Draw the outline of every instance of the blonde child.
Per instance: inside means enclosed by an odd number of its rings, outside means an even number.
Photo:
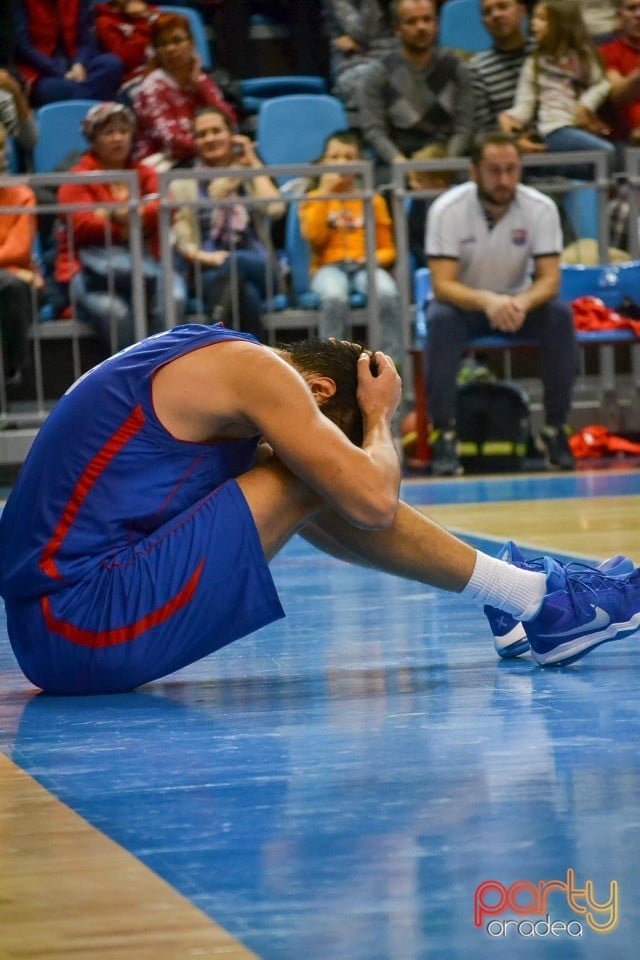
[[[427,212],[435,197],[412,197],[407,218],[409,249],[411,256],[411,266],[415,268],[427,266],[425,250],[425,236]],[[411,172],[407,178],[410,188],[417,191],[436,190],[443,191],[449,188],[455,181],[456,176],[454,170],[443,170],[431,169]],[[445,144],[429,144],[411,155],[411,161],[428,161],[445,159],[450,155]]]
[[[504,132],[521,133],[535,125],[537,132],[548,151],[606,150],[611,165],[615,156],[614,144],[604,138],[610,131],[596,113],[608,96],[610,88],[601,60],[588,34],[579,5],[575,0],[544,0],[535,5],[531,19],[531,31],[537,43],[537,49],[524,63],[512,108],[500,115],[500,126]]]

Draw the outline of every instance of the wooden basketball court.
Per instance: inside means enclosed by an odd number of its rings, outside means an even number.
[[[289,960],[407,960],[534,957],[636,960],[639,928],[640,774],[639,635],[605,645],[571,668],[541,670],[527,658],[498,662],[484,615],[459,597],[342,564],[295,539],[272,565],[288,618],[168,678],[129,695],[72,699],[40,696],[19,673],[7,641],[3,612],[0,627],[0,959],[147,960],[190,958]],[[404,498],[492,554],[510,537],[534,555],[547,552],[586,563],[624,552],[640,563],[640,472],[620,466],[561,476],[544,475],[404,482]]]

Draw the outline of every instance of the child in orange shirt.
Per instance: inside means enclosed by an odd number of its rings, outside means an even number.
[[[346,339],[348,330],[350,293],[367,293],[365,214],[363,201],[358,199],[312,199],[326,195],[357,192],[356,178],[347,172],[329,173],[321,175],[317,188],[307,194],[308,199],[300,204],[301,232],[312,248],[312,272],[311,289],[321,297],[319,336]],[[389,271],[395,260],[396,255],[391,218],[384,197],[377,195],[373,197],[376,243],[376,258],[375,279],[379,310],[381,343],[370,345],[378,348],[400,362],[402,356],[402,332],[400,300],[397,286]],[[321,162],[346,165],[362,160],[361,141],[356,131],[349,130],[333,133],[326,139]]]

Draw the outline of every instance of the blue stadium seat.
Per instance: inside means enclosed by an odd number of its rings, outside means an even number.
[[[449,0],[440,8],[439,42],[440,46],[463,51],[467,53],[475,53],[491,48],[493,41],[483,23],[480,10],[480,0]]]
[[[347,130],[348,124],[343,104],[337,98],[324,94],[293,94],[286,96],[275,97],[263,102],[259,109],[257,125],[257,140],[259,153],[264,163],[270,165],[282,164],[311,163],[320,157],[326,137],[337,130]]]
[[[242,94],[243,106],[248,113],[256,113],[264,101],[274,97],[308,93],[315,94],[326,94],[328,90],[327,81],[322,76],[302,75],[283,75],[251,78],[239,81]]]
[[[201,14],[193,8],[184,6],[159,3],[164,12],[171,12],[184,16],[189,22],[195,48],[200,57],[202,68],[206,71],[210,71],[213,67],[213,59],[204,21]]]
[[[39,131],[39,138],[33,152],[34,173],[52,172],[72,151],[84,152],[89,148],[81,129],[81,122],[90,108],[100,101],[82,99],[53,102],[40,107],[34,114]]]
[[[626,263],[587,265],[579,263],[563,263],[560,270],[560,299],[570,303],[580,297],[597,297],[608,307],[614,309],[619,306],[624,297],[629,297],[637,302],[640,300],[640,260],[630,260]],[[413,292],[415,311],[416,338],[422,343],[427,331],[425,317],[425,309],[432,295],[431,280],[431,272],[428,267],[422,267],[413,274]],[[496,334],[490,337],[482,337],[477,341],[473,341],[473,347],[492,346],[484,341],[492,340],[494,346],[505,347],[509,345],[507,338]],[[617,330],[603,332],[604,338],[617,339]],[[591,339],[591,334],[580,333],[578,340]],[[623,339],[630,339],[629,331],[619,331]]]
[[[629,297],[637,302],[640,300],[640,261],[630,261],[625,263],[596,265],[562,264],[561,273],[560,299],[570,303],[581,296],[597,296],[608,308],[616,309],[624,297]],[[416,346],[423,346],[427,331],[425,316],[426,306],[432,295],[430,272],[428,268],[421,268],[414,273],[414,289]],[[578,332],[579,343],[623,341],[632,341],[635,335],[628,329],[591,332]],[[470,344],[471,349],[492,348],[505,349],[514,345],[525,345],[525,341],[515,343],[499,334],[478,338]]]
[[[563,264],[561,275],[561,298],[569,302],[583,296],[597,296],[609,308],[614,309],[619,306],[624,297],[628,297],[640,303],[640,261],[629,261],[624,263],[599,265]],[[630,331],[619,331],[626,334]]]

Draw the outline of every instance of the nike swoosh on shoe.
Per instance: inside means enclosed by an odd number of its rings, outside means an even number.
[[[568,630],[549,633],[539,633],[538,637],[542,639],[550,639],[567,638],[578,635],[582,635],[606,628],[611,622],[611,618],[601,607],[595,607],[593,619],[581,625]]]

